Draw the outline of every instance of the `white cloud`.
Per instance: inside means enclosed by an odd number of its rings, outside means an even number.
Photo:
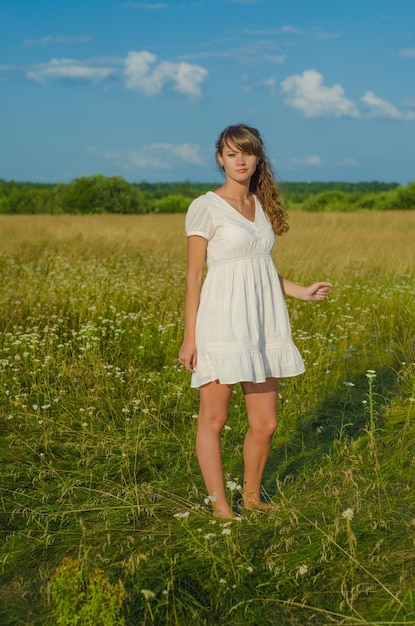
[[[370,117],[395,120],[408,121],[415,120],[415,112],[402,112],[393,104],[376,96],[372,91],[367,91],[361,99],[363,103],[369,107],[370,111]]]
[[[147,96],[153,96],[161,92],[165,81],[163,74],[159,67],[158,71],[155,65],[157,57],[149,52],[145,51],[139,52],[130,51],[125,62],[126,85],[128,89],[144,92]],[[149,75],[151,66],[155,66],[151,75]]]
[[[400,57],[405,58],[415,58],[415,48],[410,48],[412,49],[404,49],[400,50]]]
[[[404,105],[408,107],[409,108],[415,108],[415,98],[405,98],[404,101]]]
[[[92,65],[84,64],[72,59],[53,59],[48,63],[36,66],[26,71],[26,78],[39,83],[45,83],[55,80],[83,80],[95,83],[101,82],[109,78],[115,71],[113,67],[101,67]]]
[[[185,144],[154,143],[142,147],[139,149],[132,149],[126,152],[113,149],[102,150],[92,147],[88,148],[88,152],[98,157],[105,158],[124,170],[129,171],[139,168],[146,169],[162,169],[166,170],[185,165],[193,165],[200,166],[205,165],[205,161],[200,153],[200,147],[195,144],[183,143]]]
[[[135,52],[137,51],[130,51],[125,62],[125,84],[128,89],[142,92],[148,96],[154,96],[161,93],[165,85],[173,84],[175,90],[185,95],[195,98],[201,98],[201,84],[206,78],[208,73],[206,69],[200,66],[184,62],[176,63],[165,61],[158,62],[155,55],[147,51]]]
[[[300,111],[305,118],[326,117],[334,117],[338,118],[346,116],[355,118],[359,118],[361,115],[353,102],[345,97],[344,89],[339,85],[335,85],[328,87],[323,85],[324,76],[315,70],[305,70],[302,75],[291,75],[281,82],[281,88],[285,96],[285,103],[290,106]]]
[[[130,171],[136,168],[159,169],[166,169],[167,167],[166,162],[155,155],[145,152],[141,152],[133,149],[125,153],[114,149],[101,150],[91,147],[86,150],[95,156],[103,158],[111,162],[116,166],[121,168],[126,171]]]
[[[43,46],[51,44],[59,43],[86,43],[92,41],[92,38],[89,36],[76,37],[70,36],[52,36],[48,35],[43,37],[39,39],[27,39],[23,42],[25,46]]]
[[[292,157],[290,160],[291,163],[295,165],[308,166],[318,166],[322,165],[322,161],[319,155],[311,155],[302,158]]]
[[[200,165],[204,165],[204,161],[200,154],[200,149],[199,145],[186,143],[184,144],[170,144],[166,143],[160,144],[155,144],[151,144],[148,148],[158,151],[163,151],[167,154],[170,154],[180,159],[184,162]]]
[[[101,83],[110,79],[122,80],[127,89],[141,92],[148,96],[160,95],[166,86],[171,86],[178,92],[193,99],[201,98],[201,86],[207,77],[208,71],[199,65],[183,62],[159,61],[155,55],[147,51],[130,51],[126,58],[98,58],[81,61],[67,58],[53,59],[47,63],[40,64],[27,67],[7,66],[0,67],[0,77],[4,79],[13,74],[24,76],[28,80],[42,84],[62,80],[71,80],[95,83]]]

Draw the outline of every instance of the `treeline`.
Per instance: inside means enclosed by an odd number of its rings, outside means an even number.
[[[339,191],[345,193],[363,194],[378,193],[388,191],[396,188],[400,185],[396,182],[386,183],[376,181],[352,183],[348,182],[317,182],[287,182],[280,185],[285,197],[292,203],[301,203],[309,196],[332,191]]]
[[[191,200],[203,193],[220,185],[220,183],[150,183],[146,182],[130,183],[120,176],[106,177],[97,174],[92,176],[78,178],[67,184],[62,183],[52,184],[28,183],[0,180],[0,214],[57,214],[70,213],[74,214],[109,213],[119,214],[172,213],[185,212]],[[280,187],[289,209],[311,211],[399,210],[404,209],[415,209],[415,182],[403,187],[393,183],[370,182],[366,183],[318,182],[285,182]]]

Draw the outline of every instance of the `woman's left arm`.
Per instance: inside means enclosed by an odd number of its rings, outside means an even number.
[[[293,297],[306,301],[318,301],[325,300],[332,286],[331,282],[317,282],[307,286],[303,286],[286,279],[279,275],[281,286],[284,294]]]

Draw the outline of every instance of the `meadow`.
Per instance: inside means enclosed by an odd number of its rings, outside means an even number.
[[[246,423],[241,389],[235,388],[229,419],[222,436],[227,487],[241,522],[226,522],[212,518],[194,452],[198,399],[177,359],[183,328],[183,299],[186,263],[183,215],[0,216],[0,623],[6,625],[202,625],[271,626],[415,624],[415,425],[415,305],[415,211],[376,213],[290,213],[290,231],[277,241],[274,254],[279,273],[302,283],[330,279],[334,287],[327,302],[310,304],[288,299],[294,338],[306,362],[306,374],[280,382],[279,424],[264,477],[264,498],[276,506],[272,512],[239,511],[243,441]]]

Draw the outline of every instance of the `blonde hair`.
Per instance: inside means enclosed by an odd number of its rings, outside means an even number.
[[[265,213],[269,220],[276,235],[283,235],[288,229],[287,214],[285,210],[278,185],[276,184],[272,167],[265,153],[263,141],[258,130],[243,124],[239,124],[226,127],[220,135],[216,143],[216,158],[218,163],[218,155],[221,155],[226,145],[232,145],[246,153],[255,155],[259,160],[258,166],[250,181],[250,189],[251,193],[255,194],[262,206]]]

